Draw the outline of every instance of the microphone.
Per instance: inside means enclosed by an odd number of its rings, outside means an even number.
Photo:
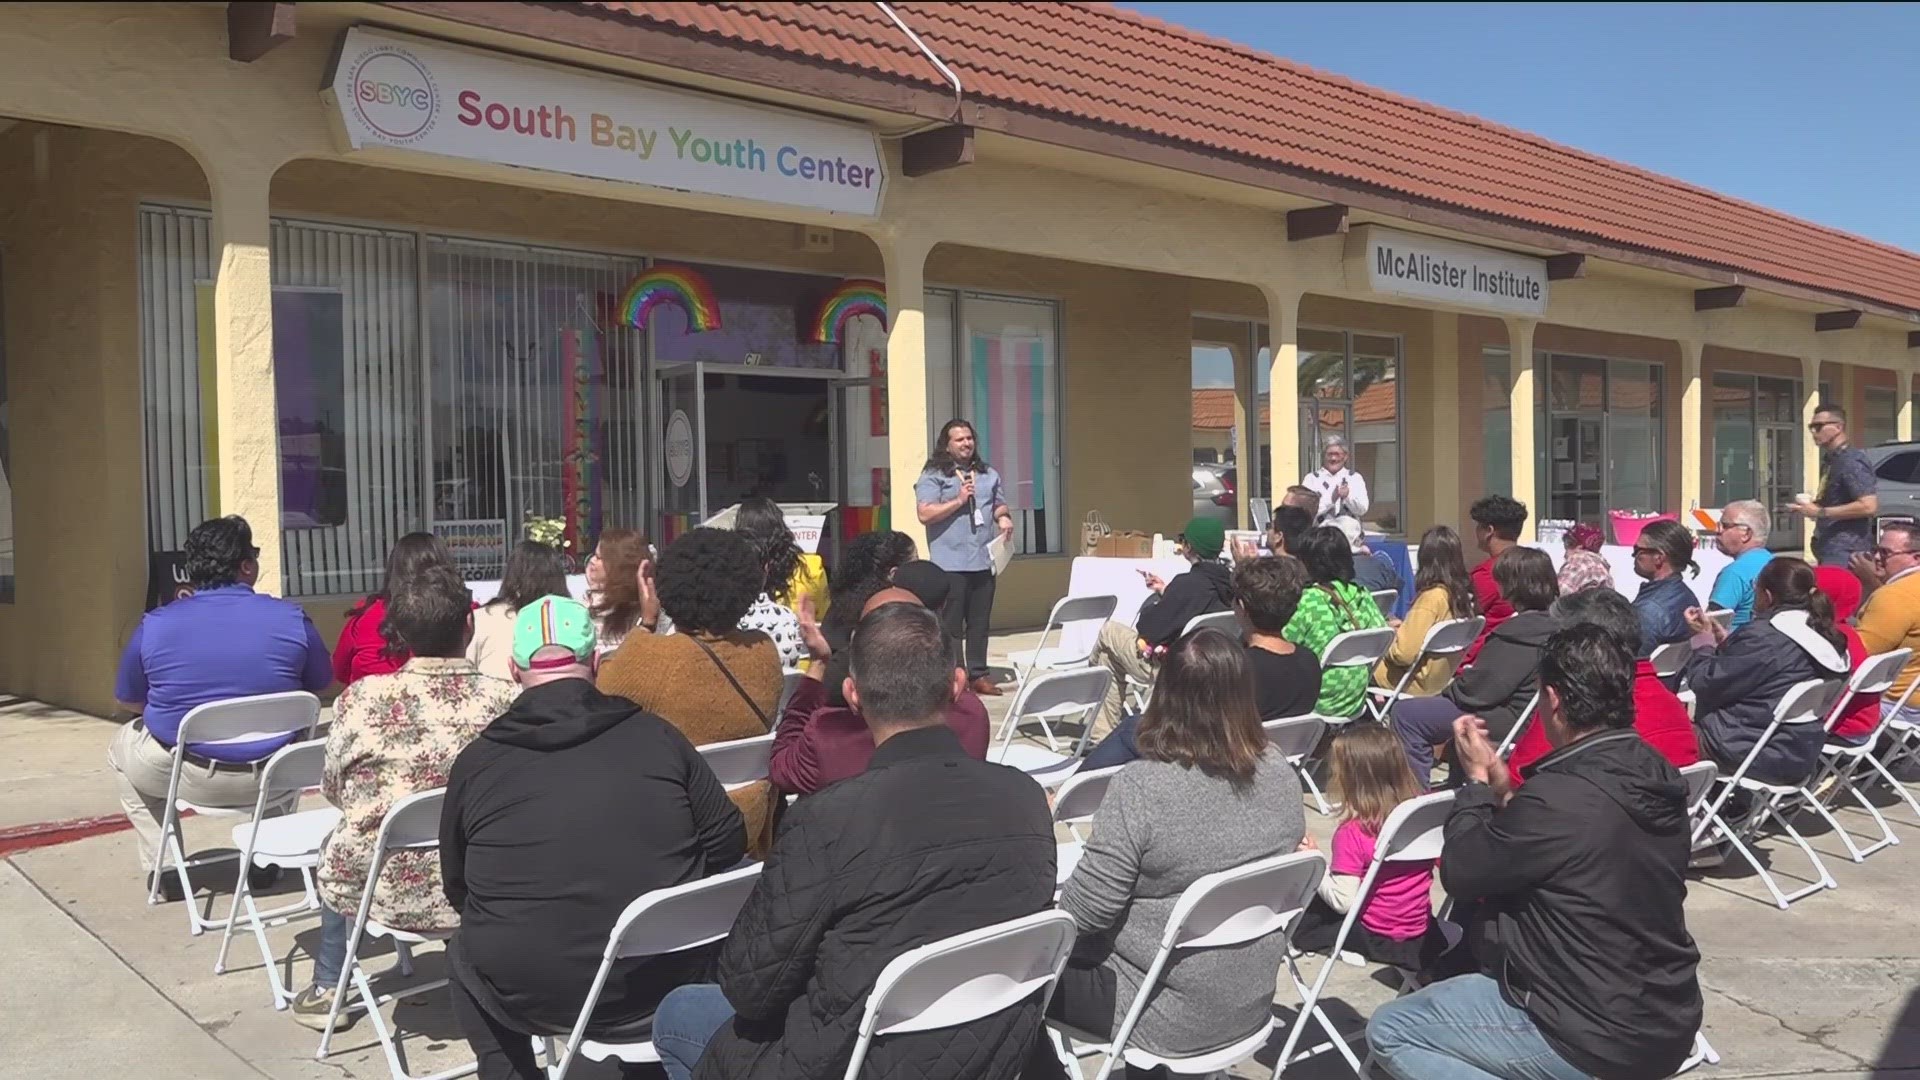
[[[969,495],[967,502],[967,508],[970,520],[977,528],[981,523],[980,517],[976,502],[975,496]],[[975,472],[971,469],[967,469],[964,474],[965,480],[971,484],[975,478]]]

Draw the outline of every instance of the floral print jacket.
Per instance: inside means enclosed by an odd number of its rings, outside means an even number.
[[[463,748],[512,704],[519,690],[515,684],[480,674],[466,658],[414,657],[396,673],[369,676],[350,685],[337,699],[325,750],[323,796],[343,814],[323,848],[316,881],[326,906],[351,918],[357,910],[380,826],[390,806],[407,796],[445,786],[454,759]],[[401,852],[389,858],[372,906],[372,918],[386,925],[414,931],[454,929],[459,919],[442,894],[437,850]]]

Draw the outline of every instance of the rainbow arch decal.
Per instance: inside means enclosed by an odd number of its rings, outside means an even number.
[[[871,315],[878,319],[883,328],[887,325],[888,318],[884,285],[880,282],[867,279],[850,279],[844,281],[831,293],[824,297],[810,326],[810,340],[817,343],[836,343],[840,341],[846,322],[857,315]]]
[[[674,304],[686,313],[689,333],[701,333],[719,329],[722,323],[719,305],[712,287],[700,273],[690,267],[659,264],[646,269],[632,280],[620,302],[618,312],[621,323],[643,329],[653,310],[664,302]]]

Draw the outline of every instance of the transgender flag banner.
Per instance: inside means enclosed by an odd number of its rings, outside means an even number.
[[[1000,473],[1009,507],[1019,511],[1042,510],[1046,505],[1045,475],[1057,451],[1054,429],[1046,420],[1054,414],[1054,382],[1043,339],[1031,334],[1011,332],[995,335],[969,333],[973,416],[981,453]]]

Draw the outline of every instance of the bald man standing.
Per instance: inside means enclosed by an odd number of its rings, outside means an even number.
[[[854,707],[831,705],[824,680],[833,652],[804,600],[798,613],[803,640],[813,660],[778,721],[769,777],[780,791],[805,796],[838,781],[864,772],[876,746],[865,719]],[[962,689],[945,712],[945,723],[956,733],[965,752],[975,760],[984,760],[991,736],[991,725],[983,701],[970,689]],[[897,586],[877,592],[863,607],[862,618],[892,603],[925,607],[918,595]]]

